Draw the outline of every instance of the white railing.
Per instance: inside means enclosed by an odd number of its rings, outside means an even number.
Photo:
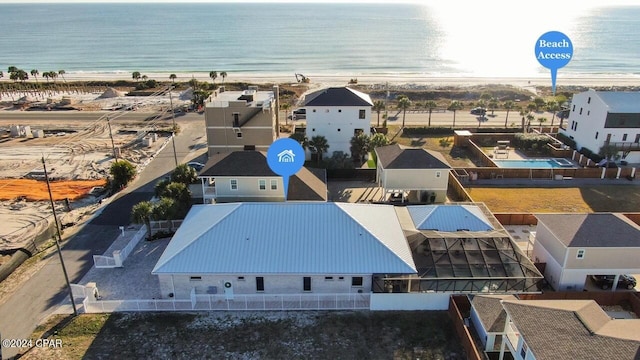
[[[85,313],[104,313],[134,311],[183,311],[198,310],[202,311],[215,310],[230,310],[234,311],[245,310],[255,311],[264,310],[346,310],[369,309],[370,299],[370,294],[319,294],[315,295],[309,294],[235,295],[233,299],[226,299],[224,295],[214,295],[196,294],[192,292],[189,299],[176,300],[172,299],[162,300],[155,299],[147,300],[100,300],[94,301],[89,295],[83,302]]]
[[[194,310],[337,310],[360,309],[369,309],[370,303],[370,294],[365,294],[356,293],[352,294],[261,294],[241,295],[235,294],[233,299],[227,299],[225,295],[195,294],[195,300]]]
[[[511,324],[511,321],[507,327],[507,331],[506,336],[508,340],[508,342],[511,346],[514,351],[517,349],[519,340],[519,333],[512,322]]]
[[[143,239],[146,234],[146,227],[144,226],[140,228],[140,229],[133,237],[129,242],[120,252],[121,261],[124,262],[126,259],[131,253],[136,246],[137,246],[141,239]]]
[[[140,241],[146,234],[146,227],[142,226],[136,234],[132,237],[124,248],[120,250],[114,250],[112,253],[112,257],[100,255],[93,255],[94,262],[95,268],[110,268],[123,267],[123,263]]]
[[[105,256],[99,255],[93,255],[94,265],[97,268],[115,268],[116,266],[116,262],[114,258],[112,257]]]
[[[92,301],[90,297],[88,297],[83,301],[83,305],[85,313],[108,313],[117,312],[140,311],[188,311],[193,310],[193,308],[190,300],[159,300],[155,299],[147,300],[106,300]]]

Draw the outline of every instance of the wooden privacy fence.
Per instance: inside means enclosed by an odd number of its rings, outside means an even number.
[[[448,311],[449,315],[452,320],[454,327],[469,360],[481,360],[483,359],[477,349],[470,331],[470,327],[466,324],[465,319],[468,319],[470,314],[470,306],[471,306],[467,297],[463,295],[451,295],[449,302],[449,307]]]

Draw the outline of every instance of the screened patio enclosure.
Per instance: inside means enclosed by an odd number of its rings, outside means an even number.
[[[518,293],[539,292],[538,283],[543,277],[534,265],[502,230],[483,232],[458,231],[454,232],[442,232],[430,230],[405,232],[418,273],[418,275],[374,275],[373,292],[453,292],[476,293]]]

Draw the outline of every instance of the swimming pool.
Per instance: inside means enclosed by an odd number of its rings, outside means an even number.
[[[497,166],[501,168],[568,168],[573,167],[573,163],[566,159],[562,158],[549,158],[547,159],[537,159],[515,160],[494,160]]]

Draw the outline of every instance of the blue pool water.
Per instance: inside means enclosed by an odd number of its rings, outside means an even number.
[[[501,168],[561,168],[574,167],[568,160],[564,159],[528,159],[526,160],[494,160],[497,166]]]

